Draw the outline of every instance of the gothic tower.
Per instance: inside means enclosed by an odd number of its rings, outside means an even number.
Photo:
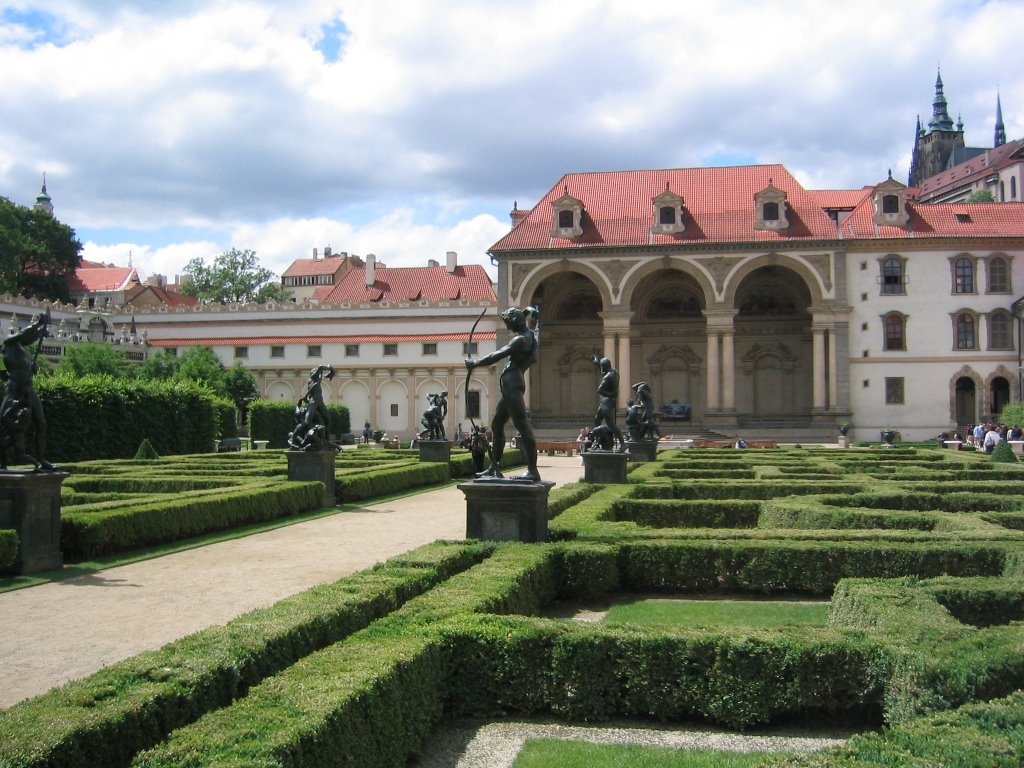
[[[44,171],[42,186],[40,194],[36,196],[36,201],[33,208],[37,210],[41,210],[51,215],[53,214],[53,206],[52,201],[47,192],[45,175]]]
[[[955,149],[964,147],[964,137],[963,124],[959,121],[955,126],[949,114],[940,73],[937,73],[932,119],[927,123],[927,129],[921,126],[918,117],[918,127],[908,184],[915,187],[923,180],[944,170]]]
[[[994,134],[994,142],[993,147],[998,147],[1006,144],[1006,136],[1002,113],[1000,96],[997,91],[997,97],[996,120]]]

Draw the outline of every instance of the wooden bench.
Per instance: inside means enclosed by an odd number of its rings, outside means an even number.
[[[542,452],[549,456],[554,456],[557,452],[564,453],[568,456],[572,456],[577,447],[577,443],[573,441],[537,441],[537,449],[538,453]]]

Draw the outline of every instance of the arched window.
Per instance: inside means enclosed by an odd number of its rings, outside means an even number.
[[[902,260],[896,257],[890,257],[885,259],[882,265],[882,294],[904,294],[904,283],[903,264]]]
[[[775,202],[765,202],[763,205],[763,219],[766,221],[777,221],[779,218],[779,205]]]
[[[989,345],[990,349],[999,350],[1007,350],[1012,349],[1012,344],[1011,319],[1009,313],[1004,311],[997,311],[990,316],[989,323]]]
[[[956,319],[957,339],[956,348],[962,350],[971,350],[976,349],[976,345],[975,322],[973,316],[967,313],[961,313]]]
[[[888,214],[894,214],[899,213],[899,196],[892,194],[883,195],[882,202],[882,212]]]
[[[885,316],[884,321],[884,338],[883,342],[885,350],[905,350],[905,319],[901,314],[893,312]]]
[[[974,293],[974,266],[972,260],[968,258],[960,258],[955,261],[954,268],[954,292],[958,294],[970,293]]]
[[[1016,177],[1010,177],[1010,200],[1017,200],[1017,184]]]
[[[988,291],[991,293],[1009,293],[1011,289],[1009,281],[1009,267],[1006,259],[1002,257],[996,256],[988,260]]]

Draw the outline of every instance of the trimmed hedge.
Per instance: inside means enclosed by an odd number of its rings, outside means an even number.
[[[211,452],[217,427],[215,397],[211,390],[194,382],[137,381],[90,375],[75,379],[58,376],[37,378],[36,387],[47,418],[49,435],[47,446],[48,458],[54,461],[75,461],[106,458],[127,458],[134,455],[142,438],[148,438],[160,455]]]
[[[10,568],[16,560],[18,548],[18,537],[16,531],[8,529],[0,529],[0,571]]]
[[[118,506],[112,510],[86,511],[81,507],[71,507],[61,516],[61,548],[67,561],[85,560],[146,546],[170,542],[213,531],[225,530],[242,525],[281,518],[316,509],[321,506],[322,482],[291,482],[286,484],[233,489],[206,496],[177,497],[151,502],[140,501],[136,503],[112,502]]]
[[[127,765],[134,754],[161,741],[171,732],[247,694],[250,688],[305,656],[349,636],[436,584],[488,556],[493,549],[487,545],[434,543],[334,583],[322,585],[236,619],[111,666],[83,680],[72,682],[47,694],[0,711],[0,764],[5,768]],[[381,669],[380,659],[367,659],[369,672]],[[339,677],[349,681],[348,673],[338,669]]]

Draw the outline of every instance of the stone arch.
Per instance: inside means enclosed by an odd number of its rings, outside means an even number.
[[[369,388],[365,382],[357,379],[349,379],[339,385],[339,400],[349,409],[351,428],[353,432],[361,434],[362,427],[369,420],[374,427],[370,403]]]
[[[377,386],[377,413],[376,426],[390,433],[400,433],[407,429],[412,420],[408,410],[408,388],[405,383],[391,377]],[[392,415],[392,406],[397,406]]]
[[[969,366],[963,366],[955,374],[950,377],[948,387],[949,391],[950,421],[960,427],[978,423],[981,404],[979,397],[984,391],[984,384],[981,376]]]
[[[823,287],[818,272],[803,260],[782,254],[771,252],[745,261],[732,274],[727,276],[723,293],[724,303],[729,306],[735,306],[738,292],[748,277],[758,270],[765,267],[777,267],[787,269],[798,275],[809,293],[811,305],[819,305],[824,299]]]
[[[563,413],[570,415],[576,420],[588,415],[596,408],[597,402],[596,388],[599,382],[599,377],[593,360],[596,350],[587,350],[571,345],[557,360],[557,367],[559,386],[558,396],[563,408]]]
[[[629,274],[621,290],[621,305],[633,307],[635,294],[648,277],[664,270],[679,272],[693,279],[703,292],[703,304],[705,308],[714,303],[715,297],[714,287],[705,272],[694,264],[683,259],[667,256],[660,259],[650,259]]]
[[[1010,402],[1013,396],[1015,377],[1004,365],[1000,365],[985,378],[986,412],[994,418],[1000,414],[1004,406]]]
[[[766,345],[755,343],[741,359],[742,369],[750,384],[750,411],[756,415],[773,415],[791,413],[795,407],[794,373],[799,365],[799,359],[786,345],[781,343]]]
[[[267,399],[278,401],[296,401],[297,397],[290,383],[279,379],[274,381],[269,382],[266,388],[266,395]]]
[[[514,285],[510,291],[510,298],[512,305],[522,307],[528,305],[533,299],[536,292],[549,277],[566,272],[574,272],[587,278],[596,286],[605,310],[613,306],[612,290],[606,275],[593,265],[575,260],[563,259],[558,261],[545,264],[528,274],[517,292]]]
[[[645,360],[647,379],[653,389],[655,404],[674,403],[688,404],[691,408],[691,414],[698,415],[703,412],[703,378],[705,374],[704,359],[687,344],[673,344],[664,344]]]

